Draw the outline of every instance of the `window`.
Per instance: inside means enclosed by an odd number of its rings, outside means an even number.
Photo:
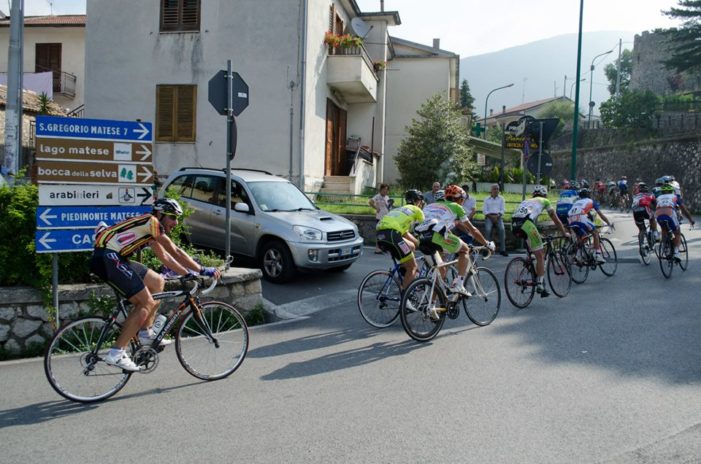
[[[201,4],[200,0],[161,0],[161,11],[160,32],[178,32],[199,31],[200,27],[200,22]]]
[[[196,100],[197,85],[158,85],[156,99],[156,142],[195,142]]]

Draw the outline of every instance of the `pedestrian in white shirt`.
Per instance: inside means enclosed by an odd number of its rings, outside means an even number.
[[[500,194],[499,184],[492,184],[490,191],[490,196],[484,199],[483,212],[485,216],[485,236],[487,240],[491,240],[492,231],[495,226],[498,232],[498,245],[501,256],[507,256],[505,241],[505,230],[503,221],[503,217],[505,213],[505,200]]]
[[[469,185],[466,184],[461,186],[465,192],[467,196],[462,206],[469,220],[473,222],[473,218],[476,213],[476,198],[469,195],[470,190]]]
[[[379,188],[379,192],[368,201],[368,204],[376,210],[376,218],[379,222],[389,211],[392,205],[391,199],[388,194],[389,192],[389,185],[385,184],[381,184]],[[376,245],[375,254],[381,254],[382,250]]]

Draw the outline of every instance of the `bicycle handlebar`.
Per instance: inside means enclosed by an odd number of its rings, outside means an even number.
[[[482,255],[482,259],[485,260],[489,259],[493,253],[487,246],[480,246],[476,247],[471,247],[471,251],[478,254]]]

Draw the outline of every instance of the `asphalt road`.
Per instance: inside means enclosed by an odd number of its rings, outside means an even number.
[[[250,351],[242,367],[227,380],[207,383],[191,377],[179,366],[172,347],[162,354],[159,367],[153,374],[133,376],[128,385],[111,400],[86,407],[59,399],[46,382],[40,360],[0,363],[0,435],[3,445],[1,462],[106,463],[156,459],[167,462],[324,463],[464,462],[482,463],[701,463],[701,322],[698,299],[701,276],[701,230],[685,231],[690,247],[689,271],[682,273],[676,268],[671,280],[664,280],[656,263],[644,268],[635,258],[632,221],[614,213],[617,229],[613,239],[622,260],[616,275],[608,279],[597,270],[585,284],[573,288],[567,299],[537,298],[527,310],[517,311],[504,298],[499,317],[489,327],[477,328],[463,316],[447,324],[435,340],[421,345],[410,340],[399,325],[382,331],[366,326],[356,310],[352,286],[359,282],[352,273],[326,276],[329,281],[350,279],[339,292],[326,292],[326,279],[304,281],[320,291],[307,289],[307,299],[283,304],[291,312],[308,316],[252,329]],[[491,264],[501,278],[507,258],[495,257]],[[368,268],[383,263],[368,254]]]

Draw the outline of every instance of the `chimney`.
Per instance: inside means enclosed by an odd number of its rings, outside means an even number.
[[[434,38],[433,41],[433,48],[437,50],[440,49],[440,38]]]
[[[489,117],[492,117],[493,113],[493,109],[490,108],[489,115]]]
[[[506,106],[504,104],[502,107],[502,113],[505,113]]]
[[[383,12],[384,12],[384,0],[380,0],[380,11]]]

